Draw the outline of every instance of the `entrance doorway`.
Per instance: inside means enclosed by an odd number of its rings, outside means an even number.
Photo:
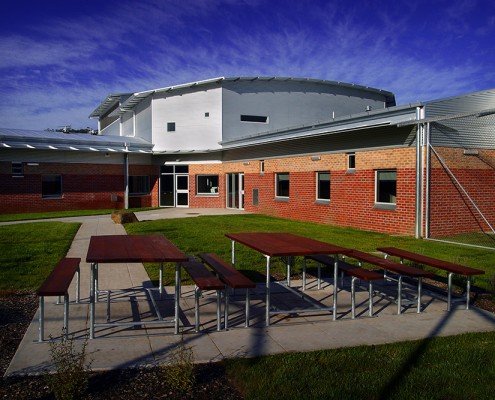
[[[227,197],[226,202],[227,208],[244,209],[244,173],[230,173],[226,175]]]
[[[159,203],[161,207],[189,207],[189,184],[188,165],[163,165],[160,169],[160,196]]]

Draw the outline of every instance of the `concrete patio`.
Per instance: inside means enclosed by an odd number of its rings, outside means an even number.
[[[184,344],[192,347],[196,362],[209,362],[231,357],[248,357],[294,351],[307,351],[352,346],[378,344],[440,336],[495,330],[495,315],[476,308],[466,311],[461,304],[450,313],[446,313],[446,303],[427,294],[423,296],[424,312],[417,314],[414,304],[401,315],[396,315],[397,305],[384,298],[374,297],[375,317],[368,317],[367,291],[362,290],[357,293],[358,315],[355,321],[351,319],[349,281],[345,280],[344,288],[339,292],[339,312],[337,321],[333,321],[329,312],[311,314],[274,316],[270,328],[264,327],[264,284],[259,284],[252,296],[250,328],[244,328],[244,292],[231,297],[229,331],[216,331],[216,299],[213,293],[206,293],[201,302],[202,333],[194,333],[194,306],[193,287],[183,286],[180,315]],[[94,370],[100,370],[147,366],[168,361],[167,357],[181,340],[181,335],[174,335],[171,327],[98,328],[95,340],[89,340],[87,349]],[[137,288],[152,286],[142,264],[105,264],[100,267],[100,289],[115,289],[130,288],[129,297],[112,296],[112,320],[133,321],[154,319],[149,297]],[[85,261],[90,237],[94,235],[125,234],[124,227],[113,223],[109,216],[77,217],[82,224],[68,253],[68,257],[81,257],[81,304],[71,303],[69,330],[80,344],[88,332],[88,302],[89,266]],[[37,343],[38,331],[38,316],[36,313],[5,375],[34,374],[44,371],[50,364],[49,343]],[[45,337],[59,337],[61,333],[63,306],[55,304],[55,298],[47,298],[45,313]],[[322,290],[317,290],[315,281],[310,279],[306,293],[324,305],[331,305],[333,286],[331,280],[325,280]],[[138,213],[139,220],[199,215],[203,210],[175,209],[173,212],[156,210]],[[282,308],[299,306],[302,300],[274,283],[272,303]],[[164,316],[173,316],[173,287],[167,287],[165,297],[158,304]],[[106,305],[102,300],[96,307],[97,321],[105,321]],[[395,286],[381,288],[394,294]],[[208,211],[217,215],[227,210]],[[291,286],[300,286],[301,282],[293,281]],[[75,290],[73,281],[70,293],[72,297]]]

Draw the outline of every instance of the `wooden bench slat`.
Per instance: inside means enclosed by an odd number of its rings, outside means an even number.
[[[246,277],[240,272],[220,258],[220,257],[213,253],[202,253],[198,256],[214,270],[218,273],[220,278],[230,287],[235,289],[240,288],[255,288],[256,284]]]
[[[377,250],[390,255],[406,259],[415,262],[433,267],[457,274],[462,275],[470,276],[475,275],[480,275],[485,273],[485,271],[464,266],[459,264],[455,264],[447,261],[437,259],[419,254],[404,250],[393,247],[381,247],[376,249]]]
[[[372,271],[356,266],[350,264],[343,261],[339,261],[339,270],[343,271],[347,274],[359,278],[359,279],[368,281],[375,280],[383,279],[383,275],[376,272]],[[306,257],[327,266],[334,266],[334,258],[327,255],[312,255]]]
[[[375,265],[392,272],[402,275],[413,277],[425,277],[432,278],[435,276],[433,273],[416,268],[406,265],[397,263],[377,256],[366,253],[357,250],[353,250],[347,254],[349,257],[354,258],[360,261]]]
[[[191,261],[181,263],[181,265],[187,272],[191,277],[195,283],[197,287],[201,290],[223,290],[226,286],[215,276],[200,262],[191,260]]]
[[[81,258],[63,258],[56,266],[38,290],[37,292],[38,296],[61,296],[67,294],[68,289],[73,278],[80,265]]]

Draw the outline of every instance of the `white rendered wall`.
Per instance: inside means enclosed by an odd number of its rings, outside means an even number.
[[[134,136],[134,124],[133,111],[126,111],[121,117],[121,122],[122,126],[121,133],[122,136]]]
[[[143,139],[151,143],[152,141],[152,118],[151,99],[151,95],[149,98],[145,99],[134,107],[135,117],[135,136]]]
[[[154,151],[198,150],[215,149],[220,148],[219,141],[221,141],[222,123],[221,106],[222,90],[219,86],[201,90],[195,89],[189,89],[178,92],[168,93],[154,93],[152,103],[152,141],[155,145]],[[167,122],[175,122],[176,128],[175,132],[167,132]],[[209,117],[205,117],[205,113],[209,113]]]
[[[120,119],[118,119],[112,123],[99,132],[99,135],[112,136],[120,136]]]

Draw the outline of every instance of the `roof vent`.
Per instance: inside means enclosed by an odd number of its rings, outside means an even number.
[[[372,110],[372,107],[369,105],[366,106],[366,111],[368,111],[368,112]]]

